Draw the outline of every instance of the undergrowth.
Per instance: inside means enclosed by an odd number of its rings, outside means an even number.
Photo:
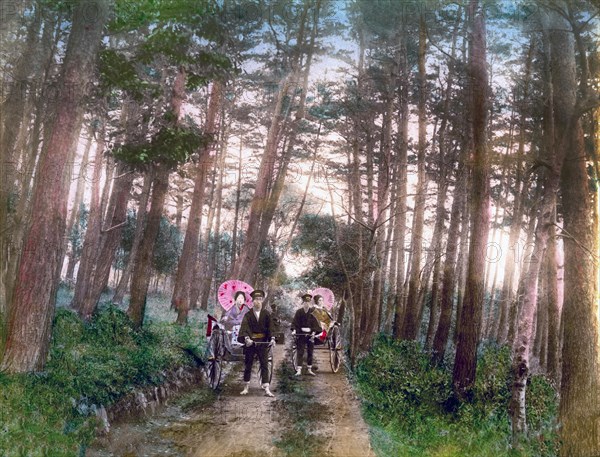
[[[472,402],[452,408],[451,370],[447,367],[439,367],[432,364],[430,355],[415,342],[398,342],[382,336],[375,343],[373,350],[358,363],[354,375],[363,406],[363,414],[370,427],[372,444],[378,456],[417,457],[421,456],[436,457],[551,457],[557,454],[557,441],[555,420],[557,409],[557,395],[549,382],[541,376],[533,376],[529,382],[527,398],[527,416],[529,435],[518,451],[510,448],[511,433],[508,412],[510,393],[510,354],[508,348],[488,345],[479,354],[477,375]]]
[[[94,412],[101,406],[108,406],[138,386],[159,384],[164,380],[170,369],[195,363],[190,353],[200,354],[204,341],[192,327],[161,323],[152,323],[137,331],[126,314],[113,306],[105,306],[98,311],[89,323],[82,322],[75,313],[67,309],[59,309],[56,314],[47,364],[41,373],[16,375],[0,374],[0,448],[3,457],[18,456],[69,456],[84,455],[86,446],[94,436],[97,423]]]

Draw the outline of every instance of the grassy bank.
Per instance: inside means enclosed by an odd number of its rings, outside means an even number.
[[[363,404],[363,414],[370,427],[372,444],[378,456],[435,457],[553,457],[557,451],[557,437],[555,431],[555,419],[557,408],[557,394],[543,377],[533,376],[528,387],[527,403],[529,438],[518,451],[510,448],[510,425],[508,415],[508,404],[510,396],[510,358],[508,348],[485,347],[480,354],[473,403],[461,405],[457,410],[451,409],[451,370],[447,367],[435,367],[430,362],[430,356],[414,342],[398,342],[382,337],[376,341],[373,351],[359,362],[355,375],[358,388]]]
[[[163,323],[150,323],[141,331],[135,330],[126,314],[115,307],[109,306],[101,309],[86,325],[71,311],[59,308],[54,323],[52,341],[47,365],[42,373],[22,375],[0,374],[0,447],[3,456],[66,456],[83,455],[86,445],[93,438],[96,426],[95,411],[100,405],[108,406],[138,386],[160,384],[164,379],[166,371],[175,367],[194,364],[193,360],[183,347],[200,354],[205,340],[196,326],[184,327]]]

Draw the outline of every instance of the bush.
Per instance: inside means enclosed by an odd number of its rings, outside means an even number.
[[[511,380],[511,361],[509,348],[492,345],[483,346],[478,356],[477,374],[472,403],[462,403],[455,413],[448,413],[443,407],[452,396],[451,371],[446,367],[438,367],[432,364],[430,355],[416,342],[397,342],[385,337],[379,337],[375,342],[372,351],[358,362],[355,375],[358,390],[362,398],[365,417],[371,428],[372,443],[377,454],[413,457],[424,456],[488,457],[513,456],[549,457],[556,455],[557,445],[555,422],[558,401],[556,392],[544,377],[535,376],[530,379],[527,396],[527,417],[531,437],[518,452],[510,448],[511,429],[508,414]]]
[[[137,386],[161,383],[167,369],[194,364],[193,359],[185,349],[200,351],[205,341],[190,327],[154,323],[141,330],[135,330],[126,313],[112,306],[105,306],[97,312],[89,323],[83,323],[73,311],[59,308],[55,317],[52,340],[45,373],[18,375],[0,374],[0,448],[8,455],[38,455],[69,456],[77,455],[93,437],[96,424],[93,405],[109,405]]]
[[[494,344],[481,345],[478,357],[476,378],[474,390],[474,401],[483,413],[489,413],[495,410],[507,411],[511,393],[511,358],[510,349],[506,346],[499,346]]]
[[[397,342],[382,335],[376,342],[371,352],[368,356],[360,360],[357,366],[356,376],[361,394],[367,403],[384,415],[403,416],[407,421],[418,413],[425,415],[429,413],[439,413],[450,393],[451,379],[447,372],[433,365],[428,354],[423,351],[418,343],[410,341]]]

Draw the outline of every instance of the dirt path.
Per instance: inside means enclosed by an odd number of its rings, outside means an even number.
[[[331,437],[327,439],[323,455],[330,457],[375,457],[370,445],[367,426],[361,416],[359,402],[341,367],[337,374],[332,373],[329,363],[329,353],[325,350],[315,350],[315,358],[320,368],[316,377],[310,379],[308,389],[317,398],[327,405],[332,414],[331,420],[325,426],[324,435]]]
[[[108,436],[101,439],[85,454],[89,457],[115,456],[124,457],[159,456],[214,457],[283,457],[297,454],[276,443],[284,435],[292,417],[286,416],[284,404],[288,396],[278,391],[278,369],[274,370],[272,385],[275,398],[266,397],[256,380],[252,380],[249,396],[240,396],[242,363],[233,363],[232,373],[225,379],[222,390],[218,398],[207,406],[201,406],[184,411],[174,404],[165,406],[153,416],[137,423],[125,423],[114,426]],[[302,389],[324,406],[328,413],[314,425],[321,437],[319,455],[330,457],[375,457],[370,447],[367,428],[360,414],[359,405],[341,368],[337,375],[331,372],[327,351],[317,350],[315,355],[319,370],[316,377],[303,375],[298,382]],[[284,361],[285,349],[282,345],[277,345],[274,354],[276,366]],[[311,440],[311,434],[299,438]]]
[[[243,396],[239,394],[243,387],[241,376],[242,362],[236,362],[234,371],[226,378],[219,399],[208,407],[194,412],[190,418],[173,425],[167,434],[176,444],[186,457],[214,457],[277,456],[281,455],[273,443],[273,437],[278,435],[278,426],[275,409],[276,398],[266,397],[254,375],[251,382],[249,395]],[[284,347],[277,345],[274,351],[275,364],[279,363],[284,355]],[[277,386],[277,370],[274,369],[272,384]],[[274,393],[278,394],[275,386]]]

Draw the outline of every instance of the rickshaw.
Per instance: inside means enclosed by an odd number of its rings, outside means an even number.
[[[243,349],[244,345],[237,341],[242,319],[245,314],[253,306],[249,295],[253,290],[251,286],[239,280],[229,280],[220,285],[218,292],[218,301],[226,312],[219,321],[212,316],[208,315],[207,334],[207,346],[205,356],[206,363],[205,368],[208,384],[214,390],[218,389],[221,382],[223,363],[244,361]],[[260,384],[271,382],[273,371],[273,348],[269,346],[267,359],[269,378],[263,381],[261,377],[260,365],[257,363],[256,374]],[[246,294],[246,302],[240,310],[233,301],[233,295],[240,290]],[[271,344],[267,342],[256,342],[253,344]]]
[[[340,324],[334,320],[331,314],[334,301],[334,296],[332,291],[327,288],[316,288],[310,294],[314,296],[319,295],[324,298],[324,307],[314,307],[312,313],[317,319],[321,325],[323,331],[319,334],[314,336],[315,350],[321,348],[329,350],[329,355],[330,365],[333,373],[337,373],[341,364],[342,352],[342,344]],[[310,336],[306,333],[297,333],[293,336],[291,350],[291,361],[295,372],[298,367],[297,336]]]

